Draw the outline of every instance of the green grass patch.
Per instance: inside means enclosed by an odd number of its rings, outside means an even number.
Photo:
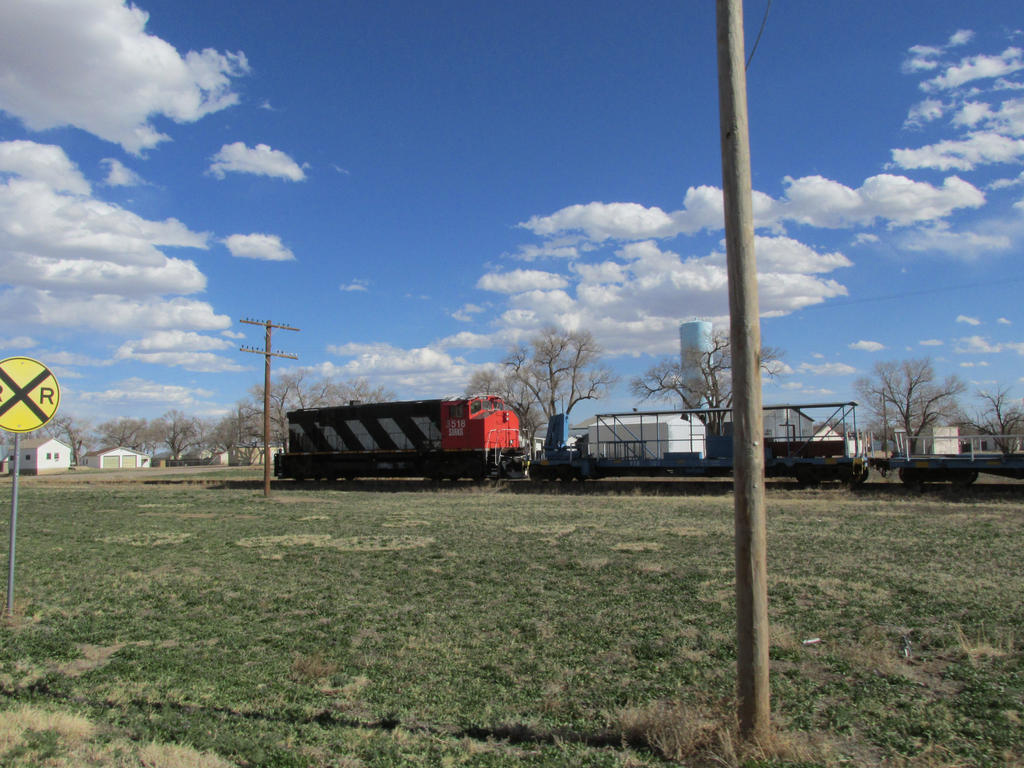
[[[5,765],[484,766],[824,765],[1017,766],[1024,764],[1024,673],[1021,662],[1024,580],[1020,549],[1024,509],[1008,501],[961,503],[926,497],[865,498],[837,491],[776,493],[769,498],[769,556],[774,734],[771,744],[739,746],[733,728],[734,648],[732,501],[730,497],[581,496],[471,492],[370,493],[315,489],[279,491],[269,500],[253,490],[136,484],[63,483],[31,483],[20,495],[15,618],[0,624],[0,763]]]

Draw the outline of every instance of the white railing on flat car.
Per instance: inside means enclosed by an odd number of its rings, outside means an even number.
[[[947,456],[961,456],[974,458],[990,458],[1003,455],[1020,455],[1024,450],[1024,435],[997,435],[985,434],[908,436],[906,432],[899,431],[894,434],[896,446],[896,455],[906,459],[914,457]]]

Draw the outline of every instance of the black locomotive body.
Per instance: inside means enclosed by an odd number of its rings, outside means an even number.
[[[421,477],[437,479],[481,478],[490,474],[509,475],[522,467],[522,451],[519,446],[518,421],[498,397],[463,400],[428,400],[348,405],[298,410],[288,413],[289,430],[287,450],[275,458],[275,475],[282,478],[335,480],[362,477]]]

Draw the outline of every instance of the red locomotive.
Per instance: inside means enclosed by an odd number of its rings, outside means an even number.
[[[288,413],[289,431],[287,450],[275,458],[275,476],[302,480],[308,478],[333,480],[338,478],[407,476],[445,479],[522,476],[525,454],[521,444],[518,418],[499,397],[487,396],[457,400],[429,400],[337,406],[299,410]]]

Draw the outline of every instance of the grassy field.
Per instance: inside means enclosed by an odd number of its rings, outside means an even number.
[[[852,495],[842,491],[779,492],[770,496],[769,551],[774,739],[756,750],[739,750],[733,736],[734,645],[732,503],[730,495],[684,497],[524,495],[488,490],[377,494],[312,488],[277,492],[268,501],[258,491],[190,486],[32,480],[21,483],[15,617],[0,624],[0,764],[7,766],[531,766],[784,765],[1024,766],[1024,669],[1022,665],[1024,504],[1012,499],[951,501],[939,496]],[[8,481],[0,537],[7,542]]]

